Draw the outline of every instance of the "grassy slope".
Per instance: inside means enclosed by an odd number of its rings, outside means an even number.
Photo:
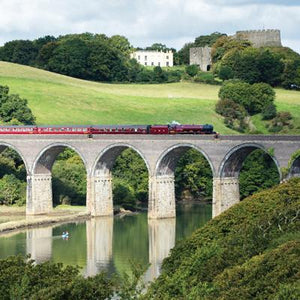
[[[37,119],[37,124],[142,124],[165,123],[176,120],[182,123],[209,123],[214,124],[217,131],[226,134],[235,132],[225,127],[220,117],[214,111],[219,87],[209,85],[188,83],[181,83],[154,85],[120,84],[108,84],[85,81],[25,66],[0,61],[0,84],[8,85],[13,93],[17,93],[28,100],[29,105]],[[300,93],[279,90],[277,104],[280,109],[284,107],[298,117],[297,122],[300,127]],[[262,128],[260,120],[254,123]]]

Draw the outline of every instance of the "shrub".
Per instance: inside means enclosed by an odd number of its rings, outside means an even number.
[[[253,114],[260,113],[264,107],[274,102],[275,97],[275,93],[271,86],[265,83],[259,83],[251,85],[247,83],[240,81],[232,80],[224,83],[219,92],[219,98],[222,100],[229,99],[241,105],[246,109],[249,114]]]
[[[264,120],[268,120],[273,119],[276,115],[277,112],[276,107],[273,103],[271,103],[263,107],[262,112],[263,121]]]
[[[194,81],[196,82],[210,84],[219,84],[219,82],[217,82],[214,78],[214,77],[213,73],[209,72],[200,72],[195,76]]]
[[[278,132],[282,130],[283,130],[284,127],[288,127],[289,128],[293,127],[292,122],[292,116],[290,112],[289,112],[282,111],[277,113],[275,118],[273,118],[270,122],[269,131],[272,132]]]
[[[228,99],[223,99],[225,100],[219,100],[216,105],[215,109],[217,113],[221,115],[230,119],[237,119],[239,120],[244,118],[247,114],[247,113],[243,106],[237,103],[232,100]]]
[[[196,76],[199,71],[199,67],[196,65],[189,65],[187,66],[186,66],[185,70],[188,75],[192,77]]]

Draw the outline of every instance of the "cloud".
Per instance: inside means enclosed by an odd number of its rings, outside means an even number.
[[[217,31],[231,34],[238,30],[251,29],[276,28],[281,30],[283,40],[293,41],[293,46],[300,52],[300,38],[297,26],[300,22],[300,6],[299,1],[289,1],[269,0],[265,1],[229,0],[142,0],[63,0],[0,0],[1,9],[0,16],[0,44],[13,39],[31,39],[50,34],[57,36],[62,34],[83,32],[104,33],[108,35],[120,34],[126,36],[134,46],[143,46],[150,45],[155,42],[160,42],[179,49],[186,42],[193,41],[195,37]]]

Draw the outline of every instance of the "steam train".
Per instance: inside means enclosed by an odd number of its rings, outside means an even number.
[[[172,125],[172,123],[168,125],[91,125],[77,126],[79,125],[71,126],[55,126],[51,125],[47,126],[0,126],[0,134],[70,134],[81,134],[90,136],[94,135],[103,134],[152,134],[156,135],[177,134],[216,134],[213,130],[213,126],[209,124],[201,125],[182,125],[177,123]]]

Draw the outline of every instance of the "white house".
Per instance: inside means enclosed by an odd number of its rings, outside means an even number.
[[[161,51],[145,50],[139,50],[131,54],[131,58],[135,58],[139,63],[145,66],[159,66],[164,67],[173,66],[173,54],[171,50],[170,50],[166,52]]]

